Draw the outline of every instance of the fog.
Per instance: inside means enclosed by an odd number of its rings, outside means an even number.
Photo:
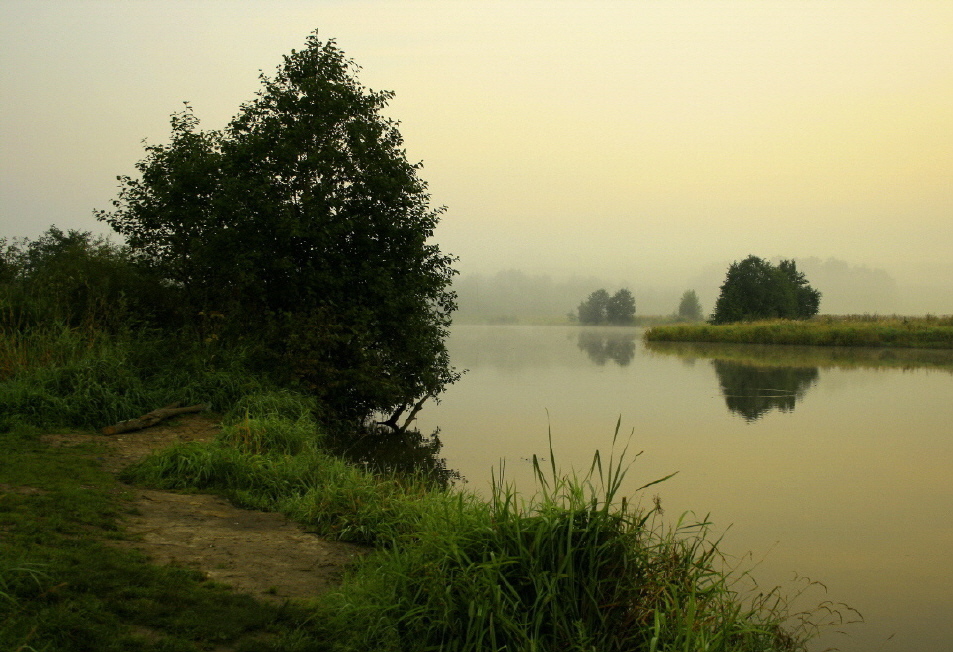
[[[36,236],[50,225],[103,232],[91,212],[110,207],[120,174],[133,174],[146,142],[165,142],[169,116],[189,100],[206,129],[220,128],[257,91],[259,70],[268,73],[315,28],[358,62],[365,85],[397,92],[385,114],[399,121],[410,161],[421,161],[435,206],[448,207],[434,238],[444,251],[459,256],[462,315],[477,312],[467,289],[517,271],[550,287],[545,312],[563,316],[596,287],[631,288],[640,314],[671,313],[684,289],[694,289],[709,312],[728,265],[749,255],[798,259],[812,284],[823,292],[822,313],[953,313],[953,4],[914,0],[875,2],[628,2],[442,1],[110,2],[6,0],[0,7],[0,237]]]
[[[516,269],[503,270],[492,274],[471,273],[460,276],[455,283],[460,305],[458,316],[459,321],[479,323],[557,322],[571,312],[594,290],[604,288],[611,292],[624,287],[633,291],[636,299],[637,316],[662,316],[675,314],[682,294],[687,290],[695,290],[706,315],[712,311],[729,263],[713,263],[698,267],[697,273],[689,277],[646,281],[637,277],[625,278],[531,273]],[[796,259],[797,265],[814,287],[822,291],[821,310],[822,314],[920,314],[932,311],[931,306],[953,304],[946,288],[922,286],[913,292],[898,285],[896,279],[883,269],[852,265],[840,259]]]

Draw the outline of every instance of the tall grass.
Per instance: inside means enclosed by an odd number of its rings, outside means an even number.
[[[656,509],[644,510],[619,493],[629,466],[624,453],[605,462],[597,452],[587,473],[582,476],[534,461],[539,492],[524,498],[500,477],[487,501],[459,489],[439,490],[413,478],[371,474],[320,452],[316,438],[288,436],[298,427],[307,432],[307,419],[250,412],[227,426],[216,443],[180,445],[151,457],[129,470],[127,479],[162,487],[216,489],[247,505],[281,511],[325,536],[377,545],[381,549],[369,558],[339,591],[315,604],[316,620],[334,649],[347,650],[725,650],[801,650],[811,631],[786,628],[787,606],[778,594],[745,596],[737,587],[740,579],[727,570],[706,522],[682,522],[666,529]]]
[[[212,347],[200,342],[173,339],[157,333],[124,333],[108,334],[92,328],[72,327],[66,324],[52,324],[46,326],[0,332],[0,431],[23,423],[45,428],[68,427],[97,428],[139,415],[171,402],[206,403],[223,412],[247,394],[258,392],[269,385],[261,375],[248,372],[247,352],[239,347]]]
[[[482,651],[615,650],[803,650],[813,633],[810,625],[789,628],[788,606],[778,593],[744,595],[737,587],[742,578],[727,570],[705,523],[680,523],[666,530],[656,510],[642,511],[618,495],[627,468],[621,457],[604,470],[598,453],[587,475],[562,474],[553,466],[546,472],[535,459],[539,492],[525,499],[500,479],[488,502],[434,513],[421,520],[420,538],[411,546],[397,547],[368,558],[354,579],[318,607],[342,649]],[[357,620],[367,625],[355,631],[346,624]]]
[[[929,316],[920,318],[863,316],[823,317],[808,320],[773,320],[716,325],[708,324],[679,324],[653,327],[645,332],[644,337],[647,341],[663,342],[670,341],[805,345],[816,346],[901,347],[946,349],[953,348],[953,317],[939,317]]]
[[[361,543],[391,545],[414,532],[420,513],[431,502],[445,500],[444,493],[432,490],[425,478],[408,475],[371,474],[321,450],[322,430],[312,412],[313,403],[308,399],[284,392],[270,392],[242,399],[225,417],[224,425],[215,442],[180,444],[156,453],[130,468],[123,475],[127,480],[165,489],[194,488],[221,492],[244,506],[281,512],[320,531],[328,537]]]

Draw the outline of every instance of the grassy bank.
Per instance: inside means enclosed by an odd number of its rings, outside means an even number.
[[[742,344],[782,344],[789,345],[953,349],[953,317],[936,317],[930,316],[918,318],[901,317],[855,316],[837,317],[826,316],[802,321],[776,320],[714,325],[705,323],[656,326],[646,331],[644,338],[650,342],[709,342]]]
[[[8,362],[0,382],[0,437],[5,453],[0,464],[0,648],[20,650],[195,650],[224,645],[237,650],[717,650],[804,650],[815,629],[809,614],[792,614],[780,593],[749,591],[745,571],[732,571],[705,523],[684,519],[667,526],[656,509],[636,507],[638,498],[618,494],[628,463],[596,456],[589,471],[580,475],[537,464],[538,493],[520,497],[500,478],[488,499],[441,485],[424,476],[372,473],[329,454],[315,401],[250,373],[242,352],[198,348],[161,357],[162,342],[97,336],[68,328],[7,338],[3,350]],[[362,561],[338,591],[311,601],[272,607],[232,593],[185,569],[152,565],[140,555],[106,544],[125,537],[122,517],[129,507],[121,485],[98,468],[97,448],[53,449],[40,442],[33,427],[91,427],[139,413],[170,400],[211,401],[223,415],[223,431],[214,443],[178,445],[156,453],[126,471],[123,478],[142,486],[219,493],[244,506],[282,512],[326,537],[371,544],[379,550]]]

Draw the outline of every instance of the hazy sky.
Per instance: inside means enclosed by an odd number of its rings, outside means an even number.
[[[169,134],[168,116],[189,100],[206,128],[220,128],[257,89],[259,69],[268,74],[316,28],[362,66],[365,85],[398,93],[386,114],[400,121],[410,160],[422,162],[435,203],[449,207],[436,236],[443,249],[460,256],[461,270],[493,272],[507,267],[679,284],[708,264],[748,255],[834,258],[885,269],[903,282],[953,283],[953,3],[947,0],[845,1],[471,1],[106,1],[0,0],[0,236],[35,236],[49,226],[106,230],[92,219],[93,208],[107,208],[117,189],[115,175],[132,173],[144,140],[163,143]]]

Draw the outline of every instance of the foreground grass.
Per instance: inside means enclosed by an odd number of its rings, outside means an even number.
[[[0,434],[4,454],[0,459],[0,606],[0,649],[30,651],[196,652],[223,645],[242,651],[294,649],[284,643],[300,638],[300,628],[310,615],[300,607],[265,604],[204,579],[201,573],[180,567],[152,565],[141,553],[115,545],[123,540],[122,517],[129,509],[127,497],[112,475],[100,471],[96,457],[102,452],[95,447],[53,448],[40,442],[36,434],[20,431]]]
[[[488,502],[456,491],[428,490],[413,481],[381,478],[355,470],[336,478],[315,466],[334,465],[300,437],[301,417],[257,414],[226,429],[224,437],[198,456],[196,446],[159,453],[129,472],[144,479],[157,470],[166,483],[215,488],[238,499],[298,512],[299,518],[331,537],[375,542],[379,547],[347,580],[340,590],[309,603],[263,604],[203,579],[200,573],[173,566],[154,566],[139,553],[112,545],[123,538],[122,515],[129,509],[121,485],[98,468],[96,447],[51,448],[25,432],[0,434],[6,452],[0,472],[4,484],[0,511],[0,650],[194,651],[224,646],[238,651],[403,650],[802,650],[812,631],[804,621],[793,627],[783,599],[776,593],[746,595],[737,588],[744,576],[727,572],[705,523],[681,524],[670,530],[660,529],[654,512],[643,513],[613,499],[624,474],[621,463],[596,459],[591,473],[579,479],[536,466],[542,492],[523,500],[500,481]],[[277,460],[296,460],[297,473]],[[174,470],[171,459],[193,461]]]
[[[521,498],[500,479],[488,501],[459,490],[434,488],[419,478],[372,475],[322,453],[318,442],[308,438],[307,417],[235,410],[216,443],[177,446],[155,454],[129,470],[126,479],[162,488],[191,488],[221,492],[243,505],[280,511],[327,537],[373,544],[380,550],[365,559],[340,590],[314,602],[314,626],[334,650],[725,650],[803,650],[816,629],[804,614],[793,618],[779,592],[748,593],[740,588],[746,576],[728,568],[704,522],[685,522],[666,529],[655,510],[641,511],[618,494],[626,469],[621,459],[604,463],[597,453],[589,472],[579,477],[536,465],[539,493]]]
[[[703,342],[824,346],[877,347],[902,347],[932,349],[953,349],[953,317],[931,317],[915,318],[864,316],[821,317],[810,320],[775,320],[715,325],[705,323],[656,326],[646,331],[643,338],[651,342]]]
[[[747,575],[727,565],[704,521],[664,526],[656,510],[642,511],[619,493],[627,465],[595,455],[591,469],[580,476],[536,465],[538,493],[521,498],[500,478],[488,499],[437,484],[425,476],[372,473],[326,453],[315,402],[291,391],[280,391],[244,370],[239,352],[193,352],[155,359],[160,342],[99,339],[69,330],[27,334],[5,344],[6,375],[0,381],[0,440],[5,452],[0,465],[0,648],[19,650],[197,650],[222,645],[238,650],[530,651],[569,650],[704,650],[732,652],[804,650],[816,630],[810,614],[792,614],[779,592],[755,593],[743,588]],[[126,471],[124,480],[159,488],[217,492],[244,506],[283,512],[325,536],[377,546],[337,591],[306,604],[261,605],[181,568],[151,565],[141,555],[108,544],[123,537],[122,516],[129,506],[118,483],[98,469],[96,449],[51,449],[24,425],[103,424],[174,399],[211,400],[225,413],[221,437],[209,444],[186,444],[159,451]],[[12,354],[27,351],[26,363]]]

